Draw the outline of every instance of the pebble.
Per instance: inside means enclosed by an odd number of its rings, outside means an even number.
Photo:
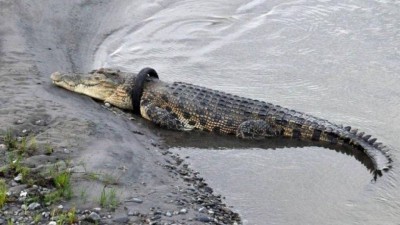
[[[45,218],[49,218],[50,214],[50,212],[42,212],[42,216]]]
[[[187,209],[184,208],[180,210],[181,215],[182,214],[186,214],[187,213]]]
[[[19,124],[23,124],[24,121],[21,119],[19,119],[14,123]]]
[[[39,208],[40,206],[40,204],[36,202],[32,202],[34,203],[29,204],[28,209],[31,210],[35,210]]]
[[[207,222],[211,222],[214,221],[210,218],[206,216],[201,215],[197,217],[194,219],[201,222],[209,223]]]
[[[105,105],[107,107],[111,107],[110,103],[106,102]]]
[[[51,221],[47,224],[50,225],[56,225],[58,224],[54,221]]]
[[[139,203],[143,203],[143,200],[138,198],[134,198],[124,201],[127,202],[132,202]]]
[[[129,218],[127,217],[121,217],[113,219],[114,222],[121,223],[128,223],[129,222]]]
[[[0,144],[0,150],[3,150],[1,151],[6,150],[6,145],[4,144]]]
[[[129,211],[128,214],[128,216],[139,216],[139,212],[137,211]]]
[[[64,208],[63,205],[59,205],[57,208],[59,209],[63,209]]]
[[[172,217],[172,213],[168,211],[167,211],[165,215],[165,216],[170,217]]]
[[[99,207],[95,207],[97,208],[93,208],[93,212],[94,211],[98,212],[101,211],[101,208]]]
[[[91,212],[89,216],[88,217],[89,219],[95,221],[95,222],[98,221],[96,222],[100,221],[101,218],[100,215],[95,212]]]
[[[19,182],[22,180],[22,175],[20,172],[17,176],[17,177],[14,178],[14,181]]]

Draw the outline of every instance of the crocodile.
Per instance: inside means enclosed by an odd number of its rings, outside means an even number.
[[[56,85],[74,92],[86,95],[122,109],[132,111],[162,127],[175,130],[188,131],[193,129],[224,134],[235,135],[240,138],[247,139],[265,139],[269,137],[284,137],[319,142],[329,143],[335,146],[349,146],[354,150],[364,152],[371,161],[375,177],[390,169],[392,160],[389,155],[389,148],[368,135],[348,126],[339,125],[314,116],[262,101],[246,98],[231,94],[184,82],[176,82],[168,83],[159,79],[156,71],[151,68],[144,68],[137,74],[125,72],[119,70],[102,68],[86,74],[56,72],[50,75],[52,82]]]

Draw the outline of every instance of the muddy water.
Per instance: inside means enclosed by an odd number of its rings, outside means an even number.
[[[36,68],[42,76],[37,79],[48,83],[48,74],[56,70],[83,72],[100,67],[114,67],[134,72],[145,66],[155,67],[162,79],[168,81],[185,81],[285,106],[336,122],[357,127],[393,147],[394,168],[375,182],[361,160],[323,147],[308,147],[296,142],[252,144],[243,143],[214,135],[165,133],[173,150],[184,156],[188,156],[187,162],[204,177],[216,192],[226,196],[226,202],[238,211],[246,224],[400,224],[399,159],[400,141],[397,137],[400,132],[400,49],[400,3],[394,0],[314,1],[256,1],[125,1],[101,2],[81,1],[5,2],[2,10],[14,7],[20,18],[15,21],[24,34],[36,59],[40,62]],[[111,142],[120,136],[122,147],[131,146],[133,141],[126,126],[97,111],[96,104],[78,96],[62,98],[66,95],[50,86],[33,93],[43,99],[60,102],[66,105],[62,112],[108,124],[102,128]],[[11,28],[1,32],[13,33]]]
[[[353,1],[259,1],[180,1],[179,3],[164,1],[136,5],[127,11],[133,14],[146,15],[142,20],[134,20],[117,29],[102,42],[95,55],[94,67],[107,66],[136,71],[145,66],[152,66],[159,71],[161,79],[169,81],[180,80],[278,104],[340,123],[360,128],[393,147],[394,168],[375,183],[371,181],[371,175],[365,167],[353,157],[320,147],[278,147],[273,150],[267,146],[257,148],[231,145],[219,142],[219,136],[190,138],[186,134],[170,141],[175,152],[188,157],[187,161],[200,172],[217,192],[226,196],[226,201],[238,210],[247,224],[398,224],[400,220],[399,161],[400,142],[397,137],[400,131],[400,48],[400,3],[396,1],[357,0]]]

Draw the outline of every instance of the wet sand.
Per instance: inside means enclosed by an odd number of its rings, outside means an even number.
[[[66,207],[75,206],[82,210],[98,207],[98,199],[105,184],[97,180],[86,179],[84,175],[95,173],[114,178],[107,188],[115,188],[120,203],[114,212],[102,208],[97,214],[107,217],[100,223],[149,223],[154,222],[202,224],[208,221],[215,223],[232,223],[239,218],[221,203],[221,197],[212,195],[212,190],[176,156],[164,149],[154,126],[141,119],[115,109],[109,109],[89,98],[63,90],[51,84],[49,77],[53,71],[86,72],[92,69],[94,53],[101,42],[112,30],[122,26],[126,17],[112,16],[127,12],[125,2],[106,3],[83,1],[45,1],[35,2],[13,1],[1,1],[0,6],[0,83],[1,88],[0,103],[0,115],[1,133],[4,138],[5,130],[11,130],[19,137],[26,136],[35,137],[39,147],[36,153],[25,160],[33,170],[43,164],[66,161],[72,173],[74,195],[71,200],[60,203]],[[50,156],[46,155],[42,146],[48,143],[52,144],[54,151]],[[2,163],[6,163],[4,148],[0,155]],[[83,202],[79,193],[85,193],[87,201]],[[15,205],[6,208],[12,215]],[[9,179],[8,186],[17,185]],[[131,14],[131,18],[146,16]],[[40,209],[43,211],[52,208],[47,206]],[[1,215],[3,221],[8,218],[5,214]],[[139,198],[138,202],[131,198]]]

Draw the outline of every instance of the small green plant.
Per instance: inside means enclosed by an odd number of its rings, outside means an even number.
[[[4,143],[6,146],[7,150],[11,151],[17,148],[17,140],[12,133],[11,130],[7,130],[7,131],[4,138]]]
[[[65,171],[63,171],[55,176],[54,178],[54,182],[56,186],[56,187],[60,192],[61,196],[66,197],[64,198],[70,199],[72,196],[72,188],[70,182],[71,175],[69,172]]]
[[[72,224],[77,222],[77,218],[76,211],[75,207],[72,207],[67,213],[67,220],[69,224]]]
[[[37,142],[35,137],[32,137],[29,141],[28,146],[28,150],[33,153],[37,151],[38,149]]]
[[[101,207],[104,207],[102,208],[106,207],[107,201],[106,188],[104,187],[101,193],[99,202]]]
[[[26,153],[28,142],[27,144],[27,139],[26,137],[22,137],[21,141],[20,142],[17,147],[18,154],[20,155],[24,155]]]
[[[48,143],[46,143],[45,146],[45,154],[47,155],[51,155],[53,152],[53,147]]]
[[[14,225],[14,221],[12,219],[8,219],[10,220],[7,220],[7,225]]]
[[[87,195],[88,197],[86,189],[82,189],[80,193],[80,200],[84,203],[88,202],[87,201]]]
[[[20,180],[24,183],[28,183],[27,182],[29,179],[30,169],[27,167],[23,166],[19,164],[18,165],[15,169],[16,172],[21,174],[22,176],[22,180]]]
[[[116,194],[116,190],[113,188],[108,191],[107,192],[106,186],[104,186],[100,196],[100,200],[99,202],[101,207],[105,208],[114,209],[118,206],[119,202]]]
[[[33,219],[34,220],[34,224],[36,225],[40,223],[42,219],[42,215],[40,214],[36,214]]]
[[[4,206],[7,200],[7,188],[4,180],[0,179],[0,209]]]

